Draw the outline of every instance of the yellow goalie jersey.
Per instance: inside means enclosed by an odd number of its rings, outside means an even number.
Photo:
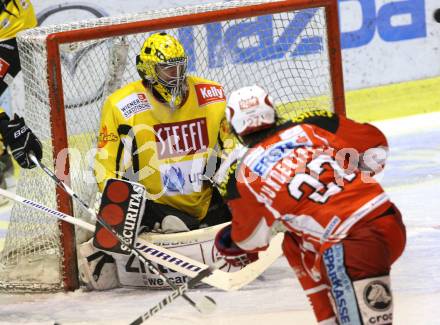
[[[37,21],[34,10],[33,6],[29,0],[0,0],[0,42],[16,37],[16,34],[20,31],[37,26]]]
[[[141,80],[130,83],[109,96],[103,106],[98,144],[98,150],[95,161],[95,175],[101,191],[106,179],[125,177],[139,182],[146,187],[150,200],[176,208],[200,219],[205,217],[211,200],[212,188],[202,177],[206,169],[212,169],[211,159],[216,159],[217,154],[214,149],[218,143],[221,148],[230,135],[224,117],[226,102],[223,88],[215,82],[188,75],[187,80],[189,91],[188,97],[183,106],[173,111],[167,106],[155,99],[150,90],[145,88]]]

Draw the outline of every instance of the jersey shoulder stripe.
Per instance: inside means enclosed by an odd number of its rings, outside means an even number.
[[[324,110],[313,110],[315,111],[304,112],[293,118],[293,122],[304,124],[309,124],[317,126],[325,130],[334,134],[336,133],[339,127],[339,116],[330,111]]]

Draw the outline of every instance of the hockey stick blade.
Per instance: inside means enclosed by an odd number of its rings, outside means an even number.
[[[184,292],[193,287],[202,280],[212,274],[213,270],[220,266],[219,260],[214,266],[205,269],[199,272],[198,275],[190,280],[184,285],[180,286],[169,295],[163,299],[157,304],[151,308],[145,313],[129,324],[131,325],[137,325],[141,324],[152,317],[161,310],[167,305],[172,302],[184,293]],[[196,307],[202,313],[207,314],[211,313],[215,310],[216,304],[212,298],[205,296],[201,303]]]
[[[279,233],[272,239],[268,248],[264,251],[260,252],[258,260],[249,264],[241,270],[234,272],[226,272],[218,269],[214,270],[212,274],[201,281],[205,283],[222,290],[227,291],[233,291],[241,288],[254,280],[269,267],[282,255],[281,243],[284,237],[284,233]],[[200,270],[208,268],[207,265],[189,258],[167,248],[153,244],[138,236],[136,246],[144,256],[154,262],[192,278],[196,277]]]
[[[214,299],[208,296],[204,296],[202,299],[198,300],[198,304],[196,307],[199,311],[200,313],[205,314],[212,314],[216,309],[217,305]]]

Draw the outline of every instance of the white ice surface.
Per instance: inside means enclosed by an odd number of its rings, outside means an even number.
[[[392,272],[392,283],[395,299],[394,324],[402,325],[427,324],[431,325],[440,324],[440,120],[440,112],[375,123],[388,137],[391,149],[391,155],[381,182],[393,200],[401,210],[407,227],[408,237],[407,246],[403,256],[394,264]],[[154,324],[210,324],[214,325],[251,324],[314,324],[314,317],[296,279],[284,259],[279,259],[276,264],[265,272],[263,277],[239,291],[228,293],[208,288],[190,291],[190,295],[195,299],[204,295],[209,295],[217,301],[218,307],[214,314],[205,316],[198,313],[182,299],[176,300],[147,323]],[[155,304],[170,292],[122,289],[106,292],[85,292],[81,290],[71,293],[65,293],[34,295],[0,295],[0,324],[54,324],[55,321],[61,324],[127,324]]]

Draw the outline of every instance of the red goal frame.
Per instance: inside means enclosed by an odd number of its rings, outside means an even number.
[[[60,54],[60,44],[137,33],[146,32],[163,29],[174,28],[224,21],[230,19],[236,19],[271,14],[316,7],[324,7],[327,25],[327,35],[333,98],[333,105],[336,113],[345,115],[345,103],[340,38],[338,8],[337,0],[286,0],[275,2],[213,11],[165,18],[161,18],[144,21],[97,27],[71,31],[59,32],[48,35],[46,40],[48,64],[48,80],[51,111],[51,133],[58,136],[52,137],[53,151],[53,157],[57,157],[59,152],[68,147],[66,121],[65,116]],[[67,292],[79,288],[79,281],[77,275],[77,264],[74,226],[60,220],[61,241],[64,249],[63,276],[64,287]],[[72,200],[62,189],[57,187],[56,191],[58,210],[69,215],[73,215]],[[69,165],[69,158],[64,159],[64,166],[54,166],[58,177],[64,179],[70,186]]]

